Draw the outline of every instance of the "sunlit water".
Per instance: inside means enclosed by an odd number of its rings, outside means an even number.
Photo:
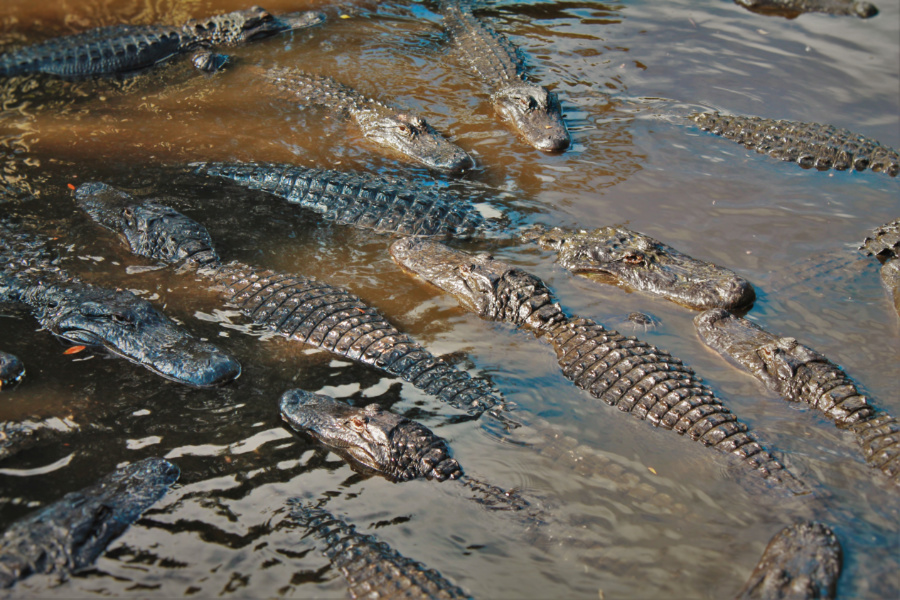
[[[900,181],[880,174],[803,171],[687,126],[683,115],[699,109],[835,124],[900,148],[900,7],[882,0],[880,16],[869,20],[808,15],[792,20],[755,15],[726,1],[497,3],[484,14],[527,54],[534,79],[560,92],[574,138],[573,149],[553,157],[528,148],[495,120],[484,85],[454,60],[432,6],[416,3],[347,3],[322,27],[236,49],[233,67],[215,76],[198,75],[183,61],[149,74],[113,82],[16,78],[0,82],[4,196],[0,212],[42,223],[72,271],[89,282],[132,289],[190,328],[241,358],[242,378],[221,390],[190,390],[121,360],[87,352],[71,354],[21,310],[0,319],[0,349],[17,354],[29,368],[25,383],[0,395],[0,418],[72,417],[85,431],[0,463],[0,527],[99,478],[119,464],[149,456],[168,456],[184,473],[177,487],[109,548],[96,567],[62,584],[47,576],[27,579],[12,594],[24,596],[245,596],[346,597],[345,583],[311,541],[285,519],[287,497],[314,499],[482,598],[723,598],[737,593],[772,534],[801,517],[817,517],[834,527],[846,552],[841,598],[893,597],[900,592],[897,494],[880,474],[865,465],[854,441],[817,414],[788,404],[705,348],[694,334],[690,310],[570,276],[535,246],[467,242],[542,276],[568,311],[616,326],[632,310],[659,317],[658,329],[632,332],[690,363],[770,448],[782,451],[792,470],[827,492],[799,504],[747,486],[747,475],[718,453],[609,408],[572,386],[559,372],[550,349],[528,334],[466,314],[449,298],[401,273],[386,253],[389,239],[332,225],[271,197],[180,172],[178,166],[197,160],[274,161],[405,175],[442,184],[445,179],[378,152],[340,115],[286,103],[268,93],[251,67],[283,65],[332,76],[374,96],[411,108],[476,157],[480,168],[454,187],[521,221],[586,228],[618,223],[659,238],[689,254],[730,267],[756,285],[758,299],[749,316],[772,332],[795,337],[842,365],[888,413],[900,414],[900,326],[879,281],[877,262],[854,251],[869,230],[898,216]],[[414,387],[347,361],[253,329],[192,277],[152,270],[77,211],[67,186],[95,178],[157,196],[208,226],[224,258],[318,277],[356,292],[434,352],[464,357],[459,366],[491,378],[529,421],[538,417],[624,468],[629,480],[652,486],[649,498],[610,477],[498,439]],[[282,427],[276,399],[291,386],[328,394],[360,405],[375,402],[419,419],[449,440],[466,471],[500,486],[518,489],[547,514],[543,525],[478,507],[454,482],[392,483],[355,474],[342,460]],[[174,22],[245,6],[232,2],[143,0],[33,2],[6,0],[0,19],[0,50],[115,22]],[[804,262],[830,257],[850,266],[804,280]],[[327,5],[283,1],[265,3],[273,13]]]

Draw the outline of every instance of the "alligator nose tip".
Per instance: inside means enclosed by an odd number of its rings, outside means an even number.
[[[536,146],[539,149],[546,152],[562,152],[569,148],[571,141],[569,135],[553,135],[542,139]]]
[[[223,353],[213,353],[206,360],[206,364],[189,375],[190,383],[199,387],[213,387],[225,384],[237,378],[241,373],[241,365],[235,358]]]

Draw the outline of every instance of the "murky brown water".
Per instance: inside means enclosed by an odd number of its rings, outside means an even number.
[[[481,168],[459,187],[529,220],[577,228],[619,223],[657,237],[689,254],[728,266],[756,284],[759,298],[749,316],[771,331],[796,337],[843,366],[887,412],[900,413],[900,327],[879,283],[876,261],[861,258],[849,269],[792,285],[804,261],[842,252],[849,260],[868,230],[898,216],[900,180],[872,173],[819,173],[769,159],[684,125],[681,116],[696,108],[839,125],[900,148],[900,7],[882,0],[880,17],[868,20],[807,15],[791,21],[754,15],[725,0],[618,3],[509,1],[485,13],[528,55],[536,79],[561,93],[575,147],[554,157],[528,149],[495,121],[482,84],[451,59],[436,15],[419,3],[349,4],[323,27],[235,50],[239,63],[218,76],[198,76],[184,63],[117,83],[16,79],[0,82],[4,182],[13,187],[0,212],[39,218],[62,245],[70,269],[89,281],[138,291],[195,331],[239,356],[245,368],[240,380],[219,391],[188,390],[120,360],[85,353],[69,355],[25,313],[0,319],[0,348],[18,355],[29,367],[26,382],[0,397],[0,418],[67,416],[97,429],[0,463],[0,527],[127,462],[152,455],[170,457],[184,472],[178,487],[114,544],[94,569],[60,586],[45,576],[23,581],[12,593],[23,596],[250,596],[345,597],[344,581],[297,531],[281,527],[287,497],[329,498],[328,508],[434,568],[479,598],[722,598],[735,594],[776,530],[811,512],[834,527],[846,549],[841,598],[883,598],[900,594],[900,505],[882,477],[864,464],[854,442],[815,414],[785,404],[703,346],[693,332],[691,311],[572,277],[553,265],[553,256],[528,245],[496,249],[496,254],[543,277],[569,311],[610,324],[635,309],[661,318],[660,328],[636,334],[690,363],[767,444],[784,452],[794,471],[823,486],[832,496],[802,508],[744,489],[741,472],[716,453],[603,406],[562,378],[548,348],[523,333],[464,314],[454,301],[404,275],[388,258],[387,239],[331,226],[274,198],[162,169],[196,160],[277,161],[442,179],[376,152],[348,122],[320,110],[299,110],[268,95],[247,66],[289,65],[328,75],[419,112],[477,158]],[[686,510],[634,496],[606,475],[573,470],[531,450],[500,442],[411,385],[252,329],[189,278],[162,271],[127,273],[127,266],[146,266],[79,214],[65,185],[98,178],[145,193],[172,196],[172,204],[208,226],[224,257],[319,277],[357,292],[437,354],[462,352],[473,372],[490,376],[510,400],[617,462]],[[415,482],[399,485],[357,475],[338,459],[281,427],[275,402],[284,389],[297,386],[363,404],[373,401],[417,417],[449,439],[467,471],[503,487],[519,487],[550,515],[542,528],[478,508],[454,483]],[[245,7],[241,2],[126,0],[111,2],[5,0],[0,18],[0,50],[104,24],[170,22]],[[266,2],[272,12],[325,7],[326,3]]]

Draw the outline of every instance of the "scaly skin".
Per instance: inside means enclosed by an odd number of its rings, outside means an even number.
[[[732,140],[758,152],[786,161],[796,162],[804,168],[846,170],[851,168],[861,171],[868,167],[875,172],[883,172],[893,177],[900,173],[900,156],[897,151],[865,137],[828,125],[751,117],[723,115],[712,113],[694,113],[690,118],[699,124],[701,129]]]
[[[69,78],[117,75],[148,68],[190,51],[208,46],[235,46],[284,31],[306,27],[320,23],[324,18],[321,14],[312,12],[291,14],[276,17],[259,7],[214,16],[201,20],[191,20],[181,26],[159,25],[119,25],[91,30],[80,34],[53,39],[0,55],[0,76],[10,76],[34,73],[42,73]],[[194,64],[203,70],[214,70],[224,64],[222,57],[204,52],[197,57]]]
[[[748,428],[733,415],[691,369],[676,358],[651,345],[606,329],[593,321],[567,316],[554,301],[549,290],[540,279],[484,254],[473,256],[432,241],[407,238],[393,243],[390,250],[395,261],[406,270],[451,294],[468,310],[487,320],[504,321],[530,330],[553,346],[564,375],[579,387],[608,404],[666,429],[672,429],[704,444],[735,455],[761,475],[788,489],[801,490],[804,486],[792,476],[747,433]]]
[[[13,524],[0,539],[0,587],[9,587],[34,573],[57,574],[61,579],[73,572],[90,566],[113,540],[126,530],[147,508],[159,500],[179,476],[178,468],[165,460],[150,458],[116,470],[85,490],[68,494],[59,501]]]
[[[473,14],[466,0],[443,0],[440,4],[445,26],[453,40],[457,50],[477,75],[492,88],[491,100],[497,113],[528,143],[537,149],[549,152],[561,152],[570,146],[570,137],[561,113],[561,108],[556,94],[541,86],[526,82],[523,76],[525,69],[524,63],[509,40]]]
[[[422,118],[405,111],[393,108],[379,101],[367,97],[355,90],[328,77],[310,75],[295,69],[280,68],[264,71],[263,78],[288,99],[298,101],[302,104],[321,106],[331,111],[347,113],[357,124],[366,139],[379,146],[389,148],[433,169],[449,173],[459,173],[474,167],[476,162],[462,149],[448,141]]]
[[[884,263],[880,272],[883,285],[887,293],[892,300],[896,312],[900,317],[900,218],[875,229],[871,235],[866,237],[860,249],[864,254],[875,257]]]
[[[544,248],[558,251],[558,263],[573,273],[606,282],[611,281],[624,287],[662,297],[679,304],[699,310],[717,307],[734,308],[749,307],[756,297],[752,285],[729,270],[710,263],[694,259],[648,236],[619,227],[604,227],[591,231],[569,232],[556,228],[539,236],[536,241]]]
[[[22,362],[14,355],[0,351],[0,390],[11,387],[20,381],[25,376],[25,368]]]
[[[194,163],[197,172],[226,178],[251,189],[260,189],[321,214],[325,220],[381,233],[441,237],[466,237],[486,227],[484,217],[469,203],[448,193],[437,193],[432,189],[399,182],[392,182],[376,176],[287,165],[277,165],[229,163]]]
[[[720,353],[736,362],[760,380],[772,391],[793,402],[803,402],[820,411],[840,428],[854,432],[868,463],[886,474],[896,485],[900,485],[900,422],[869,404],[868,399],[839,367],[817,352],[791,338],[785,338],[772,335],[748,320],[736,317],[721,309],[715,309],[699,314],[694,320],[698,333],[705,343]]]
[[[304,505],[300,499],[290,499],[289,504],[291,508],[290,517],[324,543],[323,553],[331,560],[332,566],[340,571],[348,583],[350,597],[355,599],[382,600],[403,598],[443,600],[470,598],[462,589],[452,584],[436,571],[403,556],[373,536],[356,532],[355,526],[347,524],[324,509]]]
[[[836,596],[837,583],[842,569],[842,550],[839,542],[833,531],[822,523],[804,522],[785,528],[773,537],[747,582],[737,596],[737,600],[833,600]]]
[[[94,220],[125,237],[134,253],[188,269],[200,268],[196,273],[210,280],[229,306],[236,308],[254,322],[290,339],[330,351],[401,378],[452,406],[477,414],[490,409],[503,410],[504,404],[487,381],[472,377],[433,355],[407,335],[400,332],[375,309],[348,291],[308,277],[279,273],[234,262],[222,264],[211,245],[209,235],[203,226],[176,211],[153,202],[137,200],[104,184],[90,183],[81,186],[76,192],[80,205]]]
[[[738,4],[754,12],[782,16],[788,18],[794,18],[804,13],[817,12],[845,16],[856,16],[862,18],[869,18],[878,14],[878,9],[870,3],[862,0],[733,0]]]

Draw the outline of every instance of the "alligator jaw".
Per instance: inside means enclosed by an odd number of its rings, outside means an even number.
[[[570,136],[562,117],[560,104],[556,94],[541,86],[526,84],[525,83],[503,88],[493,94],[491,99],[496,111],[517,130],[522,137],[535,148],[547,152],[562,152],[570,146]]]

